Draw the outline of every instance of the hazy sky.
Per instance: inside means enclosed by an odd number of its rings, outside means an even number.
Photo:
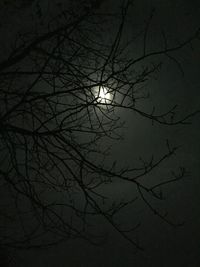
[[[36,267],[67,267],[110,267],[144,267],[153,266],[166,267],[170,266],[185,267],[195,267],[200,266],[200,182],[200,116],[194,119],[192,126],[176,127],[171,128],[167,127],[152,126],[151,123],[128,112],[122,112],[121,116],[126,122],[126,127],[123,131],[124,139],[121,143],[114,143],[110,159],[117,159],[119,165],[130,164],[140,155],[148,156],[154,153],[161,153],[165,147],[165,139],[169,138],[175,144],[183,145],[176,158],[163,166],[159,173],[154,174],[158,180],[160,175],[164,175],[169,168],[178,165],[189,167],[191,173],[190,177],[178,183],[168,186],[165,192],[166,200],[159,207],[167,210],[175,220],[185,222],[184,226],[179,229],[173,229],[156,218],[141,202],[133,209],[126,212],[124,220],[131,221],[138,217],[142,223],[137,235],[144,247],[144,252],[133,253],[132,247],[106,226],[97,221],[97,229],[104,227],[109,234],[107,242],[100,247],[95,247],[79,240],[70,241],[57,247],[47,250],[32,250],[19,255],[23,266]],[[171,106],[176,103],[180,105],[182,113],[199,109],[200,101],[200,43],[196,42],[193,49],[188,49],[176,54],[185,72],[184,78],[176,66],[172,66],[168,60],[164,60],[165,64],[156,80],[149,83],[149,90],[151,94],[151,99],[142,103],[145,109],[156,103],[160,109]],[[200,2],[196,0],[136,0],[133,8],[128,32],[133,31],[139,27],[149,13],[151,9],[155,7],[155,17],[152,22],[149,39],[149,47],[158,46],[161,29],[165,30],[171,40],[181,40],[190,34],[200,23]],[[17,22],[15,27],[11,26],[15,18],[9,20],[5,17],[1,18],[2,31],[10,41],[12,35],[21,24],[23,19],[23,25],[28,29],[31,24],[31,12],[27,6],[24,10],[12,11]],[[130,195],[134,193],[133,189],[126,186],[116,185],[112,190],[113,196]],[[116,1],[112,0],[106,0],[102,6],[103,10],[111,10]],[[6,44],[2,45],[6,51]]]

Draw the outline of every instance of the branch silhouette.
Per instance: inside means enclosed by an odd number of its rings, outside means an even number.
[[[131,45],[124,42],[123,36],[130,3],[121,7],[121,13],[117,15],[99,13],[92,7],[78,13],[71,10],[63,10],[61,15],[47,26],[45,32],[40,34],[32,34],[30,38],[14,48],[9,57],[0,63],[0,149],[1,161],[0,172],[1,190],[5,190],[8,201],[6,213],[3,206],[0,212],[10,230],[0,233],[0,246],[23,248],[49,246],[71,238],[80,238],[95,244],[101,244],[106,236],[91,232],[90,227],[94,217],[101,217],[116,231],[136,248],[142,250],[141,246],[133,236],[140,223],[136,222],[128,229],[118,223],[117,216],[125,208],[134,204],[140,198],[154,214],[167,223],[173,226],[177,226],[181,223],[172,222],[165,213],[158,211],[151,203],[151,199],[160,201],[164,198],[157,189],[162,188],[169,183],[177,181],[189,174],[182,167],[179,174],[174,173],[162,183],[158,181],[155,185],[147,186],[144,178],[175,154],[178,149],[166,142],[166,152],[160,157],[153,157],[147,162],[142,159],[137,165],[121,169],[114,163],[109,167],[104,164],[107,154],[107,149],[103,149],[101,145],[105,139],[117,140],[121,139],[120,130],[124,125],[119,116],[119,110],[130,110],[134,113],[155,123],[171,126],[191,123],[190,119],[200,111],[196,111],[175,119],[178,110],[176,105],[160,115],[154,106],[150,114],[139,108],[140,100],[147,97],[139,88],[150,80],[153,74],[158,73],[162,63],[149,64],[146,60],[150,58],[153,60],[159,56],[169,57],[173,52],[178,51],[199,38],[199,29],[187,39],[173,47],[168,47],[166,39],[164,49],[149,51],[147,39],[148,31],[153,15],[146,22],[143,38],[141,55],[134,57],[127,56]],[[134,185],[139,194],[129,200],[113,201],[103,194],[103,189],[108,185],[114,186],[118,181]],[[119,23],[111,42],[102,30],[103,26],[110,21]],[[102,87],[106,88],[110,97],[109,101],[99,101]],[[146,64],[143,68],[140,63]]]

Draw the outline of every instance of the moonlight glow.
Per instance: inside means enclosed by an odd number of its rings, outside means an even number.
[[[95,90],[95,97],[97,98],[97,102],[103,104],[107,104],[111,103],[113,97],[111,93],[110,93],[108,88],[102,86],[100,87],[96,87]]]

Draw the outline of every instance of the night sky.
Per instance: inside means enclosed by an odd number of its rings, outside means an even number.
[[[168,126],[156,124],[152,125],[151,121],[125,110],[119,110],[118,115],[126,122],[122,130],[123,140],[105,142],[102,146],[113,145],[105,164],[109,165],[115,159],[119,167],[131,165],[140,157],[149,158],[152,154],[161,155],[166,148],[166,138],[173,144],[181,147],[172,158],[147,177],[147,184],[153,181],[159,181],[168,174],[171,169],[183,166],[189,170],[190,174],[182,180],[168,185],[163,189],[165,199],[161,202],[155,204],[158,209],[167,211],[171,219],[177,222],[184,222],[183,226],[176,228],[171,227],[154,215],[140,199],[132,208],[123,211],[119,221],[127,224],[131,222],[140,222],[141,226],[136,230],[135,235],[145,249],[141,252],[136,250],[107,224],[97,219],[94,228],[100,234],[104,228],[107,237],[105,243],[99,246],[92,245],[83,240],[71,240],[48,249],[33,249],[16,252],[16,258],[22,266],[35,267],[62,267],[66,266],[73,267],[110,267],[144,267],[153,266],[166,267],[170,266],[185,267],[195,267],[200,266],[200,144],[200,114],[193,117],[191,125]],[[166,57],[161,58],[163,65],[155,77],[147,83],[146,88],[151,96],[147,99],[141,100],[140,107],[149,112],[154,104],[158,111],[162,112],[177,104],[180,116],[200,109],[200,41],[195,41],[189,46],[173,54],[181,65],[181,70],[176,63]],[[128,38],[137,34],[153,9],[154,15],[150,26],[148,38],[148,49],[158,48],[162,41],[162,31],[164,31],[171,42],[180,42],[189,37],[200,25],[200,2],[196,0],[136,0],[130,8],[126,31],[122,38]],[[9,3],[1,9],[1,58],[5,58],[16,32],[29,30],[33,28],[32,16],[38,12],[36,0],[30,1],[26,0],[20,9]],[[134,188],[126,184],[117,183],[113,186],[109,185],[105,190],[113,200],[132,196],[136,193]],[[41,2],[40,18],[43,23],[58,12],[58,4],[45,0]],[[108,12],[117,9],[119,0],[104,0],[97,8],[103,12]],[[140,48],[140,42],[136,40],[128,56],[136,56]],[[77,5],[83,5],[83,1],[77,1]]]

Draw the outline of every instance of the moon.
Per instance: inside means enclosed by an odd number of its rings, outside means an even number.
[[[95,97],[97,98],[97,102],[101,104],[107,104],[111,103],[112,99],[112,95],[109,91],[109,89],[103,86],[99,87],[96,87],[95,90]]]

